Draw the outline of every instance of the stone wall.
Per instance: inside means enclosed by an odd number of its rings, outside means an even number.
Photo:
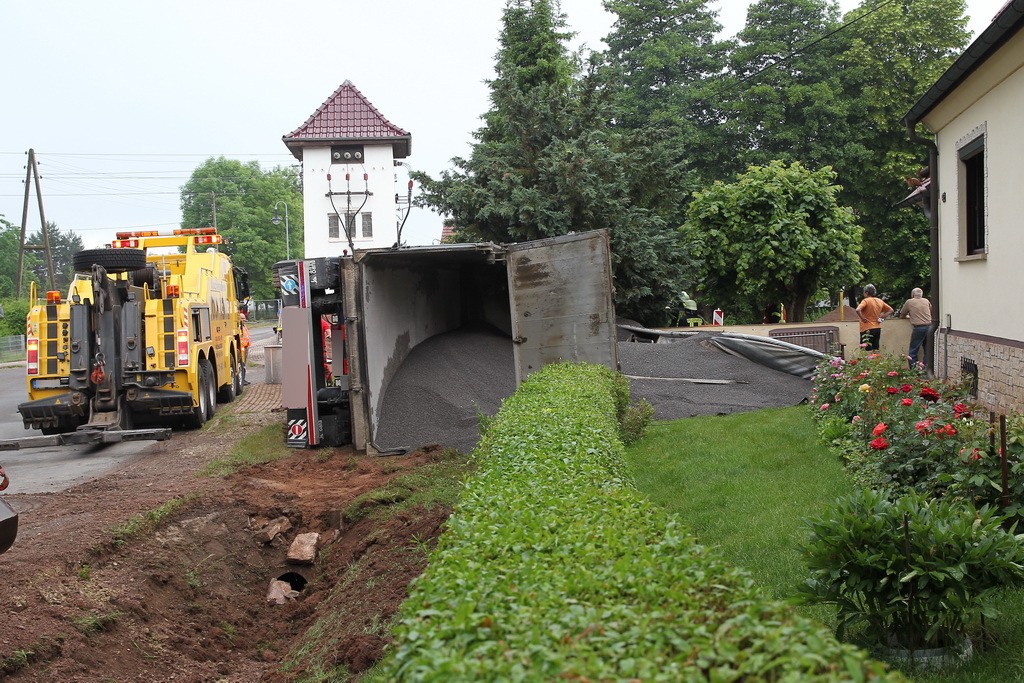
[[[977,398],[986,407],[999,413],[1024,412],[1024,342],[959,332],[939,329],[935,342],[935,357],[936,375],[953,381],[970,380],[971,368],[969,361],[973,361],[977,369]]]

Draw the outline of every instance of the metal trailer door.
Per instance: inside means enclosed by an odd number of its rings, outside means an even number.
[[[511,245],[508,246],[508,275],[517,384],[546,364],[563,360],[597,363],[616,371],[618,365],[609,235],[606,229]]]

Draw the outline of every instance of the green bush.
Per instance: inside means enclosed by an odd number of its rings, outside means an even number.
[[[478,473],[468,481],[424,574],[415,581],[402,608],[390,655],[375,674],[380,680],[461,681],[639,680],[648,681],[715,680],[902,680],[855,648],[838,643],[822,626],[795,615],[788,607],[764,599],[747,574],[724,563],[716,553],[697,543],[676,518],[642,498],[627,477],[617,421],[617,376],[599,365],[557,364],[534,374],[506,401],[475,452]]]
[[[7,298],[1,301],[4,311],[4,316],[0,320],[0,336],[6,336],[25,335],[26,329],[26,317],[30,308],[30,302],[26,299]]]
[[[620,419],[620,435],[624,445],[630,445],[643,437],[654,415],[654,409],[650,402],[645,399],[641,399],[627,407]]]
[[[914,491],[894,502],[883,492],[865,489],[837,502],[836,506],[822,517],[808,522],[812,534],[805,551],[811,576],[801,588],[803,601],[815,604],[829,604],[837,606],[840,638],[849,626],[862,625],[869,644],[916,649],[954,645],[984,617],[996,616],[994,597],[998,588],[1020,582],[1024,575],[1024,549],[1019,538],[1001,526],[1002,519],[988,506],[979,510],[968,504],[929,500]]]

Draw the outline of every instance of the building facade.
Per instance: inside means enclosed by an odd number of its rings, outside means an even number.
[[[302,165],[304,236],[305,257],[337,256],[358,249],[395,246],[399,240],[400,208],[409,208],[403,202],[405,191],[395,191],[399,168],[411,149],[411,134],[387,120],[351,82],[346,80],[302,125],[281,139]]]
[[[938,325],[935,337],[934,370],[938,376],[971,383],[978,399],[998,412],[1024,411],[1024,301],[1015,295],[1016,282],[1024,257],[1024,194],[1021,190],[1021,161],[1024,157],[1024,139],[1020,124],[1024,98],[1024,0],[1008,2],[991,24],[921,99],[904,119],[912,132],[920,122],[935,135],[931,158],[930,204],[933,209],[933,267],[938,266]]]

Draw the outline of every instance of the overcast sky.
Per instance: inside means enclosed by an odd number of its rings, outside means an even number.
[[[412,153],[406,162],[435,176],[453,156],[466,155],[488,103],[485,80],[491,77],[503,0],[293,0],[285,4],[266,0],[177,0],[173,2],[36,0],[5,3],[0,13],[0,65],[5,98],[0,110],[0,214],[16,225],[21,222],[27,149],[34,148],[41,168],[46,221],[80,233],[88,248],[111,240],[115,229],[179,226],[179,191],[193,169],[211,155],[258,161],[266,167],[296,163],[280,139],[303,123],[344,80],[351,80],[387,119],[412,133]],[[612,22],[599,0],[561,0],[577,42],[598,49]],[[440,236],[440,218],[415,208],[403,235],[410,244],[428,244]],[[1006,0],[967,0],[973,34],[978,34]],[[748,3],[742,0],[718,1],[726,36],[742,29]],[[33,192],[27,225],[32,232],[40,225]],[[840,0],[843,12],[857,6],[856,0]]]

